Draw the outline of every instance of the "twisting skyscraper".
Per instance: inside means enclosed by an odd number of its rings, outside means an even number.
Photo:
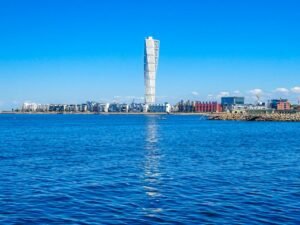
[[[159,51],[159,41],[155,40],[151,37],[149,37],[145,39],[145,46],[144,67],[144,72],[145,92],[145,104],[147,105],[156,103],[155,102],[155,88],[156,74],[158,65]]]

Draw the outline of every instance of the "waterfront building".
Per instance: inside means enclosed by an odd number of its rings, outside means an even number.
[[[49,107],[49,112],[63,112],[67,111],[69,107],[67,106],[69,105],[59,104],[50,104]]]
[[[108,111],[109,112],[128,112],[129,110],[129,106],[128,104],[112,103],[113,104],[109,104]]]
[[[257,102],[257,104],[240,104],[232,105],[230,108],[230,110],[227,109],[227,112],[236,113],[245,113],[247,112],[253,114],[259,114],[272,113],[274,110],[268,108],[265,103],[261,102]]]
[[[23,103],[22,107],[22,111],[25,112],[34,112],[36,111],[38,106],[37,105],[36,103]]]
[[[148,106],[147,112],[156,113],[154,112],[161,113],[170,113],[171,111],[171,105],[168,103],[164,103],[166,104],[154,104],[148,105]]]
[[[39,112],[48,112],[49,110],[50,105],[48,104],[37,104],[37,108],[36,111]]]
[[[113,103],[109,105],[108,112],[120,112],[120,109],[119,111],[120,107],[120,104],[116,103]]]
[[[161,104],[151,104],[147,105],[143,103],[134,103],[130,104],[122,103],[111,103],[113,104],[106,103],[89,102],[81,104],[45,104],[27,103],[23,103],[21,111],[24,112],[51,112],[62,113],[67,112],[71,113],[99,112],[97,113],[106,112],[104,113],[113,112],[123,113],[134,112],[151,112],[155,113],[156,112],[169,113],[172,111],[172,107],[169,103]]]
[[[145,104],[139,103],[134,103],[134,102],[130,104],[129,107],[129,112],[134,112],[138,113],[139,112],[143,112],[143,105]]]
[[[86,104],[78,104],[77,107],[79,112],[87,112],[88,110],[88,105]]]
[[[94,107],[93,113],[94,112],[103,112],[107,113],[109,110],[109,108],[110,104],[108,103],[97,103]]]
[[[196,101],[195,106],[195,112],[222,112],[222,108],[221,104],[220,104],[216,102],[204,102]]]
[[[155,40],[151,37],[149,37],[145,39],[145,43],[144,52],[145,52],[144,59],[144,73],[145,93],[145,104],[147,105],[151,104],[155,104],[156,84],[156,77],[158,65],[159,53],[159,48],[160,42],[157,40]]]
[[[149,104],[143,104],[143,108],[142,112],[148,112],[149,106]]]
[[[98,103],[94,101],[87,101],[86,105],[87,103],[87,110],[90,112],[96,112],[97,105]]]
[[[258,104],[254,105],[251,104],[247,105],[246,106],[247,110],[268,110],[268,107],[264,104]]]
[[[286,99],[272,99],[269,104],[270,108],[277,110],[283,111],[286,110],[291,110],[291,106],[290,102]]]
[[[178,112],[195,112],[195,102],[189,100],[185,102],[182,99],[178,104],[177,106],[178,110]]]
[[[234,106],[236,107],[234,108],[238,107],[242,107],[244,104],[244,97],[238,97],[234,96],[232,97],[222,97],[221,100],[221,104],[224,112],[225,111],[232,111]]]
[[[282,110],[280,111],[285,110],[291,110],[291,105],[288,101],[286,102],[280,101],[277,105],[277,110]]]
[[[222,97],[221,100],[221,104],[222,106],[235,105],[243,105],[244,103],[244,97],[239,97],[233,96],[235,97]]]
[[[78,105],[72,104],[70,105],[68,105],[67,110],[69,112],[74,112],[78,111],[77,106]]]
[[[235,105],[231,105],[230,108],[225,109],[227,110],[227,112],[236,113],[245,113],[248,109],[249,106],[241,104],[237,104]]]
[[[177,105],[175,108],[177,108],[178,112],[187,112],[187,113],[191,112],[195,112],[195,102],[193,101],[187,100],[189,101],[184,102],[182,99]]]
[[[109,107],[109,103],[103,103],[89,102],[86,104],[45,104],[27,103],[23,103],[21,110],[23,112],[108,112]],[[126,104],[119,104],[119,105],[117,110],[121,112],[128,112],[128,105]]]
[[[295,105],[291,106],[294,111],[299,112],[300,112],[300,105]]]
[[[179,108],[178,104],[173,105],[171,107],[171,111],[174,112],[179,112]]]
[[[128,113],[129,111],[129,105],[127,104],[121,104],[121,112],[123,112]]]

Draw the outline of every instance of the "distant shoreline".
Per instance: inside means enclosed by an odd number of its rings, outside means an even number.
[[[0,115],[58,115],[130,115],[153,116],[165,116],[169,115],[186,116],[203,116],[210,120],[234,121],[260,121],[267,122],[265,121],[284,122],[300,122],[300,113],[292,114],[270,113],[272,114],[251,114],[245,113],[245,114],[223,113],[225,112],[219,113],[195,113],[197,112],[184,113],[182,112],[178,113],[146,112],[148,113],[142,112],[106,112],[108,113],[103,112],[99,113],[95,112],[13,112],[0,112]]]
[[[106,112],[108,113],[102,112],[101,113],[95,112],[8,112],[10,111],[7,112],[3,111],[5,112],[0,112],[0,114],[22,115],[181,115],[190,116],[194,115],[205,116],[214,115],[210,113],[172,113],[154,112],[146,112],[148,113],[142,112]]]

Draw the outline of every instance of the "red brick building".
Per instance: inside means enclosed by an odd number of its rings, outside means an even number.
[[[195,112],[221,112],[222,110],[222,106],[216,102],[199,102],[198,100],[195,104]]]
[[[277,104],[277,110],[291,110],[291,104],[287,101],[279,101]]]

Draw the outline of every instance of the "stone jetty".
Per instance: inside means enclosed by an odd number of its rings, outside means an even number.
[[[296,122],[300,122],[300,113],[275,113],[261,114],[241,113],[217,113],[210,116],[209,117],[210,120],[227,120],[246,121],[285,121]]]

